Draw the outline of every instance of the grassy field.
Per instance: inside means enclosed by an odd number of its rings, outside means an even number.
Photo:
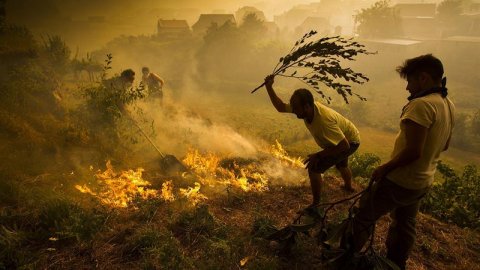
[[[320,251],[313,237],[300,236],[292,252],[289,256],[279,255],[272,243],[261,238],[263,226],[270,224],[280,228],[290,223],[310,200],[309,187],[304,185],[288,186],[271,185],[268,191],[245,193],[235,189],[230,195],[205,193],[209,198],[200,209],[186,206],[185,201],[169,202],[151,200],[137,203],[136,208],[112,209],[102,212],[106,217],[96,230],[93,238],[75,240],[53,234],[49,239],[35,247],[39,260],[32,264],[35,268],[60,269],[192,269],[327,269],[319,262]],[[408,269],[416,270],[433,269],[474,269],[480,263],[478,246],[480,242],[480,235],[476,232],[440,222],[426,215],[420,214],[418,221],[418,239],[408,263]],[[341,181],[337,178],[328,176],[326,180],[324,200],[334,200],[346,196],[339,188]],[[379,254],[385,254],[384,242],[390,218],[388,216],[381,219],[376,230],[375,248]],[[345,216],[346,206],[334,209],[332,222]],[[90,201],[89,197],[86,193],[83,201]],[[355,188],[360,189],[359,185],[355,183]]]
[[[305,180],[306,172],[302,169],[289,169],[290,174],[283,173],[258,186],[253,185],[259,178],[255,171],[246,178],[250,164],[261,164],[265,160],[236,158],[233,152],[229,157],[208,158],[201,167],[192,167],[194,175],[168,176],[157,165],[144,167],[143,180],[139,178],[134,159],[123,173],[104,172],[105,166],[85,168],[83,172],[71,171],[47,172],[36,177],[17,177],[16,182],[5,182],[0,188],[4,201],[10,202],[0,208],[0,269],[24,268],[29,269],[262,269],[326,269],[320,259],[321,250],[313,237],[299,236],[291,254],[282,255],[271,242],[263,238],[271,225],[280,228],[290,223],[311,200],[309,186]],[[206,107],[199,102],[187,106],[199,116],[208,119],[207,123],[226,124],[256,144],[273,144],[277,138],[292,156],[303,156],[318,149],[302,123],[291,115],[280,115],[267,105],[231,107],[220,100]],[[411,270],[436,269],[475,269],[480,262],[480,234],[476,231],[441,222],[427,215],[420,214],[417,227],[419,236],[408,265]],[[388,155],[395,134],[361,126],[362,140],[361,152],[373,152],[385,159]],[[327,173],[322,200],[330,202],[349,195],[340,190],[341,180],[333,174]],[[385,253],[384,243],[390,218],[385,216],[378,224],[374,247],[380,255]],[[344,218],[347,210],[345,205],[334,209],[330,216],[330,222],[334,223]],[[234,184],[220,184],[226,168],[230,170],[226,175],[235,175]],[[464,154],[453,150],[449,157],[461,164],[473,158],[459,159]],[[144,187],[134,185],[148,180],[153,195],[143,197]],[[355,190],[361,190],[366,182],[356,179],[354,183]],[[214,168],[208,181],[204,175],[210,168]],[[155,153],[150,147],[145,147],[144,154]],[[164,192],[172,192],[172,200],[166,199]],[[201,203],[192,207],[192,198],[198,199]],[[202,182],[200,191],[195,189],[195,182]],[[232,158],[241,166],[235,167]],[[249,189],[240,188],[243,182]],[[285,170],[282,165],[274,170]]]
[[[230,98],[220,95],[219,99],[208,98],[209,105],[205,106],[200,103],[191,104],[193,110],[201,111],[207,117],[231,126],[238,130],[241,134],[251,138],[259,138],[271,143],[278,139],[294,155],[304,156],[312,152],[317,151],[318,147],[315,143],[301,120],[299,120],[292,114],[284,114],[278,113],[270,103],[265,93],[258,93],[258,96],[248,96],[234,97],[238,100],[235,107],[224,104],[227,102],[234,102]],[[396,135],[396,131],[387,131],[383,129],[364,125],[356,125],[360,132],[361,140],[360,153],[372,153],[377,155],[384,161],[389,158],[393,147]],[[466,164],[480,165],[480,153],[468,152],[451,146],[450,149],[441,155],[441,159],[452,166],[457,169],[462,169]],[[288,101],[288,95],[285,89],[279,89],[279,95],[283,97],[284,101]]]

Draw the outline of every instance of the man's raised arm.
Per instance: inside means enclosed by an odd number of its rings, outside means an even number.
[[[265,86],[267,90],[268,94],[273,105],[279,113],[280,112],[287,112],[287,104],[282,101],[276,94],[273,88],[274,79],[274,75],[270,75],[265,78]]]

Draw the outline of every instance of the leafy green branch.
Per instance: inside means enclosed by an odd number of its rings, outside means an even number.
[[[297,41],[289,53],[285,56],[280,58],[279,61],[273,70],[271,75],[294,78],[299,80],[313,88],[329,103],[333,99],[320,88],[321,83],[322,84],[336,91],[348,104],[348,97],[354,95],[363,100],[367,99],[353,92],[350,83],[362,84],[368,81],[368,77],[347,67],[343,67],[341,62],[345,60],[354,61],[357,56],[362,54],[366,55],[375,54],[366,50],[363,45],[350,39],[346,39],[339,36],[327,37],[323,37],[315,41],[309,41],[318,33],[315,31],[310,31]],[[263,84],[251,91],[253,93],[265,85]]]

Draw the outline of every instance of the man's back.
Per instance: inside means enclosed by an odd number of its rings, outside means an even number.
[[[353,123],[334,110],[324,105],[317,101],[315,104],[316,109],[314,118],[311,124],[305,121],[305,123],[318,145],[325,149],[335,145],[344,138],[351,143],[360,143],[360,139],[358,130],[353,124]]]
[[[162,87],[161,79],[157,75],[153,73],[149,73],[147,76],[143,76],[142,79],[143,83],[148,87],[148,91],[151,93],[158,91],[160,91]]]
[[[453,119],[455,108],[452,102],[448,98],[444,98],[438,93],[434,93],[423,97],[417,98],[409,102],[403,110],[401,118],[400,131],[397,137],[392,155],[393,158],[395,156],[406,147],[405,127],[404,120],[408,119],[426,128],[427,128],[427,136],[423,150],[419,159],[405,166],[399,167],[388,174],[387,178],[403,187],[411,189],[420,189],[431,185],[440,153],[444,150],[451,135],[452,129],[454,124]]]

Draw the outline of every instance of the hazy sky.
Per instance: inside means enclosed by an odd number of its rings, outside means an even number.
[[[99,15],[108,16],[122,14],[130,14],[138,11],[144,9],[167,8],[172,9],[193,8],[205,13],[210,13],[216,11],[234,12],[240,7],[248,5],[255,6],[265,11],[268,17],[273,18],[273,15],[281,13],[298,4],[309,3],[319,1],[305,0],[206,0],[202,1],[196,0],[103,0],[101,1],[93,0],[7,0],[7,16],[36,18],[37,19],[47,19],[60,14],[64,16],[68,16],[75,19],[95,15]]]

